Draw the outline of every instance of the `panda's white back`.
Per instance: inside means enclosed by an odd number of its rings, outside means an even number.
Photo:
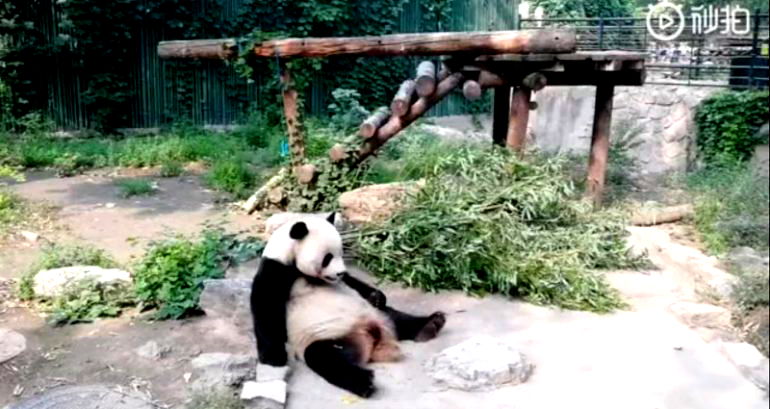
[[[300,359],[305,348],[315,341],[341,338],[349,334],[358,323],[369,321],[376,321],[384,328],[394,333],[391,320],[387,318],[385,314],[375,308],[354,291],[342,283],[317,286],[310,284],[303,278],[299,278],[292,287],[290,299],[287,309],[287,320],[288,340],[293,353]]]

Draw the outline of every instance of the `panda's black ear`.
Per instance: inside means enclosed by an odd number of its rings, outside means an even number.
[[[304,222],[296,222],[292,227],[290,231],[290,237],[296,240],[300,240],[307,236],[309,232],[307,226]]]
[[[333,225],[335,225],[335,220],[336,212],[331,212],[329,216],[326,217],[327,221]]]

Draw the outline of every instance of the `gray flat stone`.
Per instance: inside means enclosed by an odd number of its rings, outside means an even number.
[[[26,350],[26,338],[20,333],[4,328],[0,328],[0,363],[11,360]]]
[[[250,308],[251,279],[214,279],[204,281],[204,289],[201,294],[199,302],[200,306],[207,316],[225,320],[242,330],[250,332],[252,327]]]
[[[135,394],[131,393],[119,393],[104,385],[94,385],[90,386],[69,386],[52,389],[32,398],[11,405],[8,409],[153,409],[153,405]]]

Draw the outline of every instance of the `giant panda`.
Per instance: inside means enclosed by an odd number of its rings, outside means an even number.
[[[445,313],[437,312],[427,316],[414,316],[389,307],[384,293],[348,274],[344,260],[342,240],[334,225],[334,213],[327,218],[315,215],[306,215],[293,220],[276,229],[268,240],[252,285],[251,308],[260,364],[282,367],[286,365],[289,356],[304,361],[307,366],[330,383],[363,397],[369,397],[376,391],[373,372],[365,367],[366,363],[396,361],[401,357],[398,340],[426,341],[435,338],[446,322]]]

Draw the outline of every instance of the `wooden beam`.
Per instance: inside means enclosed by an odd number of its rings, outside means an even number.
[[[457,53],[484,54],[533,53],[570,53],[575,51],[577,42],[574,30],[560,29],[466,32],[414,33],[361,37],[294,38],[270,40],[255,45],[254,52],[259,57],[273,57],[277,54],[281,57],[321,57],[337,55],[399,56],[412,55],[447,55]],[[191,40],[187,41],[161,42],[158,47],[158,55],[164,58],[236,58],[235,40],[230,39],[222,40]],[[227,48],[228,52],[219,52],[223,48]]]
[[[385,107],[380,107],[364,121],[361,125],[359,129],[359,135],[366,139],[373,137],[375,134],[377,129],[389,118],[391,114],[389,108]]]
[[[601,85],[596,88],[595,109],[589,161],[587,183],[587,193],[596,207],[601,205],[602,197],[604,189],[610,139],[611,118],[613,103],[614,86],[610,85]]]
[[[430,61],[423,61],[418,66],[416,70],[416,88],[418,96],[423,97],[429,96],[435,91],[436,81],[435,65]]]
[[[161,58],[184,58],[207,59],[233,59],[238,56],[236,39],[204,39],[202,40],[161,41],[158,46],[158,56]]]
[[[502,85],[494,88],[493,107],[493,126],[492,133],[493,143],[497,145],[504,146],[506,142],[506,137],[509,123],[511,91],[511,87],[506,85]]]
[[[416,86],[415,80],[407,80],[402,83],[392,101],[391,106],[391,111],[394,116],[404,116],[409,110]]]
[[[454,89],[462,83],[464,77],[459,73],[452,73],[443,80],[437,85],[435,93],[426,97],[421,97],[412,104],[407,114],[403,116],[392,115],[388,121],[378,129],[376,135],[372,138],[366,140],[359,150],[355,162],[359,163],[375,152],[383,144],[425,113]]]
[[[507,146],[517,152],[521,152],[524,147],[526,139],[526,133],[529,116],[529,106],[531,95],[531,90],[527,87],[522,86],[515,88],[511,99],[510,116],[506,141]]]
[[[298,94],[296,90],[293,86],[290,72],[283,61],[280,65],[280,76],[283,89],[282,95],[283,101],[284,115],[287,127],[288,137],[288,141],[291,153],[291,160],[290,160],[292,171],[296,174],[299,167],[305,162],[305,140],[304,133],[298,110]]]

